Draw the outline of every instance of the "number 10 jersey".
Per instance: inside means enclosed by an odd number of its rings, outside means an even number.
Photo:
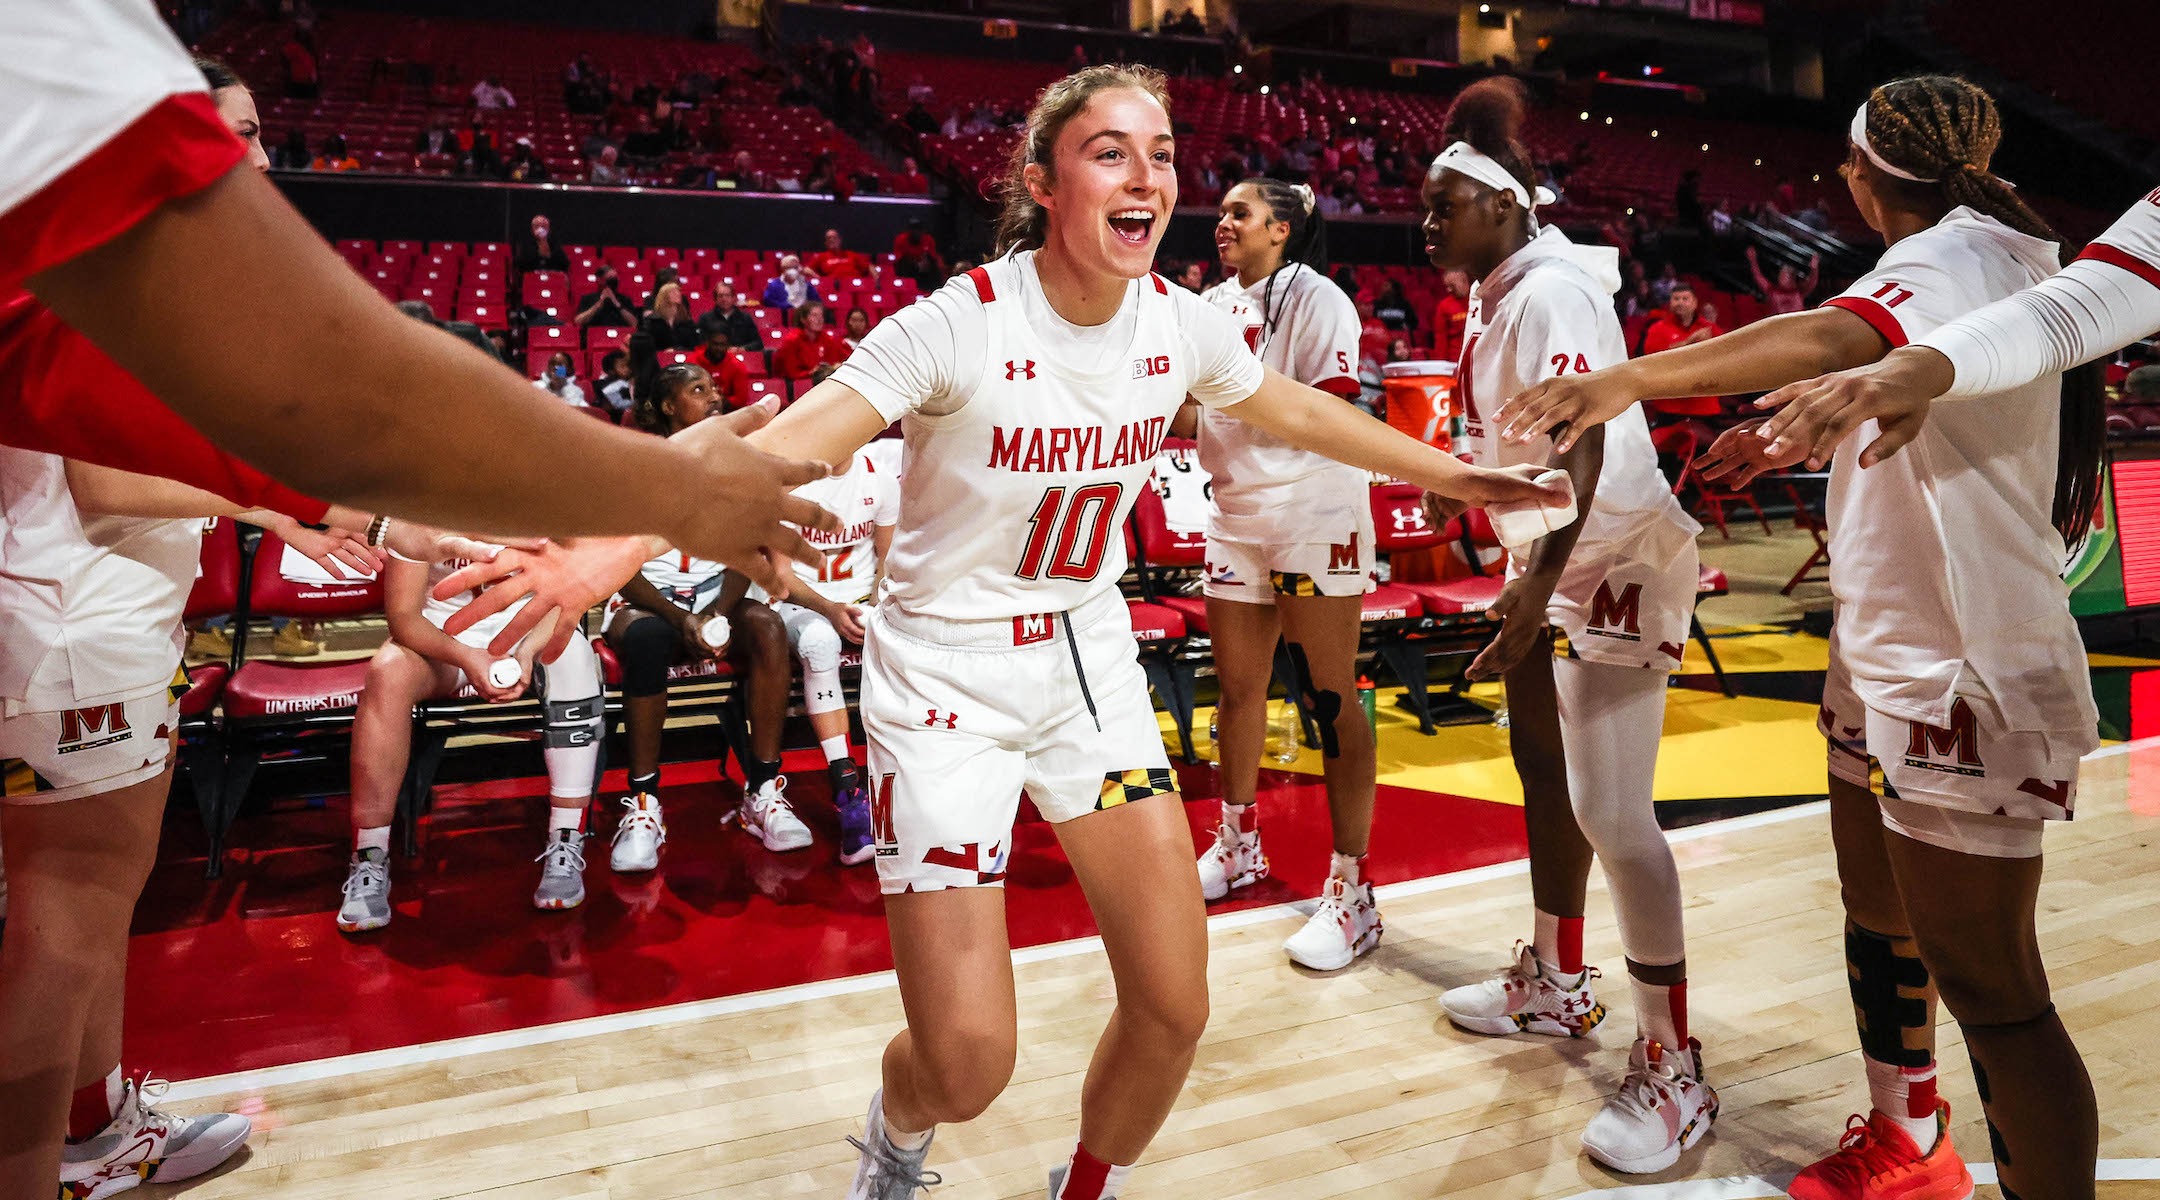
[[[887,569],[887,596],[905,612],[951,620],[988,620],[1071,610],[1115,587],[1127,562],[1122,526],[1186,395],[1212,408],[1237,403],[1258,389],[1265,371],[1227,315],[1153,274],[1129,282],[1119,312],[1102,326],[1078,327],[1059,318],[1042,293],[1030,252],[1021,252],[970,272],[879,325],[833,377],[868,399],[887,419],[902,419],[905,442],[900,519]]]

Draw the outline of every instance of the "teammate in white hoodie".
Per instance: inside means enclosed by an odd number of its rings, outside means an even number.
[[[1947,1137],[1947,1107],[1937,1100],[1933,997],[1938,992],[1962,1028],[1991,1130],[2004,1194],[2035,1200],[2092,1197],[2098,1125],[2091,1082],[2053,1004],[2033,928],[2044,823],[2073,815],[2080,755],[2098,743],[2090,677],[2062,578],[2066,538],[2083,537],[2097,502],[2103,406],[2091,372],[2066,376],[2004,373],[1995,392],[1936,408],[1906,453],[1862,470],[1859,450],[1875,436],[1872,424],[1830,457],[1831,585],[1838,602],[1820,723],[1828,741],[1832,827],[1847,913],[1847,963],[1874,1113],[1789,1188],[1796,1200],[1965,1196],[1973,1185]],[[1641,398],[1770,390],[1833,368],[1855,368],[2043,281],[2058,267],[2056,234],[1987,168],[2001,131],[1992,99],[1964,80],[1929,75],[1880,86],[1854,116],[1844,173],[1860,213],[1891,245],[1875,271],[1817,310],[1769,319],[1714,340],[1529,390],[1500,415],[1510,437],[1568,425],[1562,443]],[[1774,448],[1752,427],[1723,434],[1704,460],[1710,475],[1792,466],[1816,449],[1796,438]]]
[[[1625,342],[1610,298],[1621,283],[1615,249],[1574,245],[1556,228],[1539,229],[1532,208],[1543,199],[1519,135],[1525,108],[1518,83],[1492,79],[1466,88],[1449,110],[1446,148],[1424,181],[1427,251],[1434,265],[1476,278],[1457,374],[1467,456],[1482,466],[1563,465],[1576,483],[1579,516],[1572,524],[1511,550],[1507,583],[1490,611],[1502,628],[1469,669],[1473,678],[1505,677],[1511,719],[1511,745],[1523,789],[1535,909],[1534,938],[1494,980],[1452,988],[1441,999],[1452,1023],[1475,1032],[1580,1037],[1603,1019],[1581,952],[1585,895],[1593,851],[1604,867],[1617,915],[1637,1012],[1637,1037],[1621,1087],[1583,1132],[1590,1155],[1619,1171],[1661,1171],[1707,1134],[1718,1108],[1688,1028],[1682,902],[1674,859],[1654,814],[1653,785],[1669,673],[1681,664],[1697,590],[1696,522],[1681,509],[1661,471],[1639,406],[1558,454],[1546,438],[1527,444],[1502,441],[1490,413],[1539,380],[1580,374],[1626,360]],[[1566,651],[1555,657],[1556,631],[1566,636]]]

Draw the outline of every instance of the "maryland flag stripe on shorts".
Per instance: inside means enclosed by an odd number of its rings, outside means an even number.
[[[1153,768],[1110,772],[1106,775],[1095,811],[1100,811],[1120,805],[1175,791],[1176,785],[1172,772],[1166,768]]]
[[[0,795],[11,797],[26,796],[53,790],[55,785],[36,771],[23,758],[0,759]]]

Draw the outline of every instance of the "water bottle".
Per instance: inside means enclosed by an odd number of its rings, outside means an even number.
[[[1297,707],[1294,702],[1284,699],[1271,719],[1269,726],[1269,740],[1274,746],[1274,758],[1279,764],[1295,763],[1301,751],[1300,741],[1302,730]]]
[[[1369,726],[1377,730],[1377,697],[1375,683],[1368,677],[1362,675],[1357,678],[1356,683],[1359,700],[1367,718]]]

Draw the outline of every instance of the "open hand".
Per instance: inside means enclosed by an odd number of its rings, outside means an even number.
[[[1565,471],[1551,483],[1539,484],[1534,481],[1554,468],[1533,464],[1519,464],[1514,466],[1492,469],[1476,468],[1468,478],[1450,485],[1448,491],[1472,507],[1484,507],[1499,503],[1528,503],[1551,506],[1567,503],[1573,495]]]
[[[554,661],[576,632],[584,613],[620,588],[655,553],[648,539],[631,537],[547,541],[535,550],[507,549],[489,559],[477,561],[453,574],[432,589],[434,597],[447,600],[468,589],[485,589],[445,622],[444,630],[454,636],[487,617],[503,611],[522,598],[532,598],[487,649],[494,656],[507,655],[546,618],[560,613],[550,635],[540,642],[539,658]]]
[[[1473,661],[1466,672],[1473,681],[1485,681],[1503,676],[1520,664],[1542,640],[1550,598],[1550,589],[1522,577],[1507,582],[1500,595],[1486,613],[1486,619],[1501,622],[1500,631]]]
[[[1639,399],[1607,370],[1587,374],[1563,376],[1537,383],[1509,399],[1490,419],[1506,438],[1526,444],[1542,434],[1551,433],[1556,453],[1565,453],[1587,428],[1610,420],[1622,414]]]
[[[1764,434],[1780,451],[1788,446],[1804,455],[1812,468],[1819,470],[1846,438],[1869,419],[1878,421],[1878,436],[1861,451],[1860,465],[1867,468],[1887,459],[1918,436],[1926,421],[1932,400],[1954,383],[1954,371],[1947,358],[1930,348],[1902,347],[1875,364],[1829,374],[1785,386],[1756,401],[1757,408],[1780,410],[1766,424]]]
[[[763,401],[720,417],[703,420],[670,439],[698,453],[702,478],[688,494],[693,497],[661,532],[675,547],[741,571],[777,600],[789,594],[790,558],[814,566],[823,561],[823,553],[806,541],[797,528],[839,532],[839,518],[811,501],[790,494],[794,488],[830,475],[829,464],[782,459],[745,443],[741,437],[770,421],[775,405]]]
[[[836,605],[830,615],[831,622],[844,639],[852,643],[861,644],[866,636],[862,610],[859,606],[842,604]]]
[[[368,546],[361,537],[335,527],[319,530],[292,522],[278,533],[288,545],[326,569],[334,579],[377,575],[383,567],[380,552]]]
[[[1800,462],[1804,455],[1789,449],[1772,454],[1768,441],[1762,434],[1763,421],[1758,420],[1727,429],[1691,464],[1701,478],[1708,480],[1726,480],[1731,488],[1744,488],[1766,471],[1786,469]]]

